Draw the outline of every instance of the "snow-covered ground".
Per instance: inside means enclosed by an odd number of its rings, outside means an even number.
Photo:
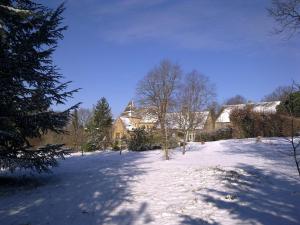
[[[300,224],[300,180],[297,174],[292,157],[287,155],[289,151],[289,144],[279,139],[264,139],[262,143],[255,143],[254,139],[211,142],[203,145],[191,143],[186,154],[182,155],[178,149],[173,150],[169,161],[163,160],[163,155],[160,151],[138,152],[125,152],[121,155],[117,152],[94,153],[86,156],[74,155],[61,162],[60,166],[54,169],[54,174],[38,176],[34,179],[30,179],[21,187],[0,186],[0,224],[31,225],[59,225],[70,224],[74,225],[115,224],[125,225],[136,224],[155,224],[159,225],[168,224],[188,224],[192,225],[201,224]]]

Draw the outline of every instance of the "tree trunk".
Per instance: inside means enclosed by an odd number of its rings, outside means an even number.
[[[187,132],[185,132],[184,135],[183,148],[182,154],[185,155],[186,151],[186,141],[187,137],[186,139],[187,135]]]
[[[169,156],[168,143],[168,138],[166,126],[164,124],[163,130],[162,128],[162,132],[164,137],[164,150],[163,148],[165,155],[165,159],[168,160],[169,160]]]

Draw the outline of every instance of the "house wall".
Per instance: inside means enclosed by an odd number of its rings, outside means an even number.
[[[115,122],[113,126],[112,135],[113,140],[117,140],[122,138],[123,136],[127,136],[128,134],[128,133],[123,124],[123,123],[119,117]]]
[[[210,132],[215,130],[215,126],[214,122],[210,113],[209,112],[209,116],[208,114],[207,120],[204,126],[203,132]]]

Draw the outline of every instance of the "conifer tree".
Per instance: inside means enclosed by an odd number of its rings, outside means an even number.
[[[36,148],[30,144],[30,139],[40,137],[48,131],[53,131],[57,133],[62,133],[65,126],[69,119],[70,111],[79,105],[76,105],[62,112],[54,112],[50,107],[59,104],[64,104],[69,97],[77,90],[66,91],[69,82],[63,83],[61,81],[62,75],[58,72],[58,68],[53,64],[52,57],[59,40],[63,38],[62,32],[67,28],[62,25],[64,6],[63,4],[55,9],[51,9],[39,4],[34,3],[30,0],[1,0],[0,5],[0,122],[0,168],[13,171],[17,168],[35,170],[39,172],[49,172],[50,168],[57,165],[57,161],[56,157],[63,157],[65,153],[62,144],[48,145],[42,147]]]
[[[112,123],[112,115],[110,107],[106,99],[107,98],[102,97],[97,103],[94,114],[94,125],[98,127],[101,132],[104,132],[106,129],[111,127]]]
[[[112,122],[113,122],[111,110],[106,98],[102,97],[97,103],[95,107],[94,112],[93,118],[90,124],[89,123],[89,128],[91,139],[92,144],[97,148],[104,149],[107,147],[107,143],[109,142],[110,134],[110,130],[112,126]]]

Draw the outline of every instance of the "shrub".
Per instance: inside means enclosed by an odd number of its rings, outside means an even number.
[[[151,142],[148,134],[145,130],[144,128],[136,128],[138,129],[134,129],[131,134],[130,137],[128,145],[128,149],[132,150],[133,151],[141,151],[150,150],[151,148]]]
[[[263,113],[255,112],[249,107],[243,109],[237,109],[232,112],[230,116],[230,119],[232,123],[233,133],[233,137],[238,138],[248,138],[260,136],[266,137],[283,136],[286,132],[288,124],[288,119],[284,116],[277,113],[276,114],[268,113]]]
[[[115,141],[112,146],[112,150],[117,150],[115,151],[121,150],[120,145],[118,141]]]
[[[83,144],[81,148],[82,148],[84,152],[91,152],[96,150],[97,149],[95,144],[94,144],[91,142],[87,142]]]
[[[176,138],[172,137],[168,139],[168,148],[170,149],[175,148],[180,146],[180,144]]]
[[[232,139],[232,129],[230,128],[224,128],[217,130],[213,132],[205,132],[197,134],[195,139],[197,140],[195,141],[201,142],[214,141],[221,140]]]

